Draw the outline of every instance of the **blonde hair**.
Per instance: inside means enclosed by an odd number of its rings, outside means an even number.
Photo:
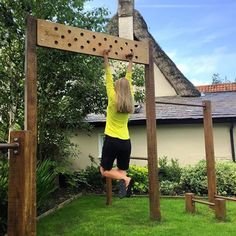
[[[134,109],[134,106],[133,97],[131,93],[131,90],[129,81],[125,78],[121,78],[121,79],[115,81],[116,100],[116,106],[117,112],[124,113],[133,113]]]

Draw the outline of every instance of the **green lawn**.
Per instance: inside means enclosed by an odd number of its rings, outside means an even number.
[[[105,206],[105,196],[83,196],[66,206],[62,209],[40,220],[37,225],[37,236],[57,236],[61,235],[70,236],[121,236],[125,235],[134,236],[147,236],[151,235],[164,236],[177,236],[181,235],[188,236],[236,236],[236,203],[232,202],[227,202],[227,220],[224,222],[220,222],[215,219],[214,214],[206,205],[196,204],[197,213],[193,215],[185,213],[185,204],[183,199],[161,199],[161,210],[162,218],[161,222],[156,222],[149,220],[149,201],[147,197],[136,197],[121,199],[114,197],[112,206]]]

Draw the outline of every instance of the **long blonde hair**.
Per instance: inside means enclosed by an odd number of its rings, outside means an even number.
[[[126,78],[122,78],[115,81],[116,100],[116,106],[117,112],[124,113],[133,113],[134,109],[134,104],[130,86],[129,82]]]

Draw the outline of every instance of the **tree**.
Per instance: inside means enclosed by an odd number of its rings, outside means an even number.
[[[224,79],[220,77],[220,74],[218,73],[214,73],[212,77],[212,84],[216,84],[229,83],[235,83],[236,82],[236,78],[234,81],[229,80],[226,75]]]
[[[63,52],[58,50],[39,48],[37,52],[38,58],[38,131],[38,156],[40,159],[47,158],[54,158],[65,155],[67,151],[69,140],[63,131],[66,129],[84,126],[84,118],[89,112],[102,112],[106,104],[104,84],[100,78],[103,76],[103,68],[101,59],[69,52]],[[5,0],[0,2],[0,103],[0,127],[2,140],[7,140],[8,132],[9,127],[17,125],[19,129],[23,129],[24,111],[24,53],[26,21],[26,16],[30,14],[39,18],[96,31],[104,32],[104,26],[107,21],[107,10],[102,8],[98,8],[91,11],[85,12],[83,8],[85,0],[48,0],[44,1],[24,0],[19,1]]]

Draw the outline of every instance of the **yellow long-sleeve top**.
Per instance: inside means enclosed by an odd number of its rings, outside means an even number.
[[[106,88],[108,99],[107,114],[105,130],[105,134],[112,137],[118,138],[124,140],[130,139],[129,134],[128,125],[129,113],[121,113],[116,111],[116,101],[115,103],[116,96],[114,86],[113,79],[110,68],[108,65],[105,69],[106,81]],[[133,95],[133,89],[131,81],[132,76],[132,72],[127,71],[125,76],[126,78],[129,82],[132,95]]]

